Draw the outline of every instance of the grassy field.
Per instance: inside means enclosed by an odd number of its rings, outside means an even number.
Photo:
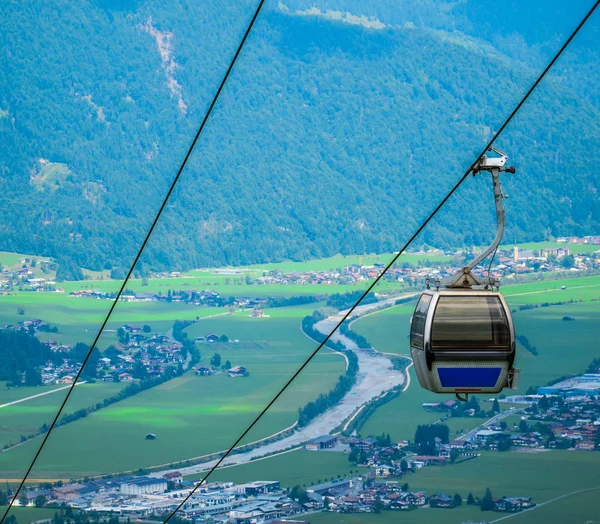
[[[451,510],[441,509],[420,509],[406,513],[387,511],[380,514],[350,514],[324,513],[311,515],[306,518],[311,524],[389,524],[401,522],[405,524],[460,524],[468,521],[475,522],[495,522],[506,517],[506,524],[595,524],[599,522],[599,516],[598,490],[579,494],[576,494],[530,511],[514,514],[491,512],[481,512],[479,507],[465,505]]]
[[[210,481],[228,481],[243,483],[259,479],[268,480],[279,480],[284,487],[292,487],[296,485],[308,486],[315,483],[328,481],[333,478],[344,477],[366,472],[366,468],[360,468],[349,463],[347,454],[336,452],[312,452],[301,449],[262,460],[257,460],[246,464],[220,469],[210,476]],[[185,478],[187,480],[200,480],[204,475],[193,475]]]
[[[451,491],[460,493],[464,498],[469,492],[483,497],[486,487],[490,488],[494,497],[527,495],[532,496],[537,503],[544,502],[564,494],[591,487],[600,487],[598,472],[600,465],[600,454],[591,452],[565,451],[554,450],[540,453],[498,452],[483,452],[481,456],[475,459],[444,467],[433,467],[423,468],[407,479],[412,489],[424,490],[430,493]]]
[[[66,388],[60,391],[13,405],[0,408],[0,449],[6,444],[15,444],[19,442],[21,434],[25,436],[36,432],[45,423],[49,426],[67,393]],[[64,412],[66,414],[91,405],[117,393],[125,385],[117,383],[96,383],[94,384],[84,384],[77,386]],[[0,390],[0,404],[55,389],[60,386],[29,388],[17,388]],[[10,400],[3,400],[10,397]]]
[[[15,324],[25,319],[38,318],[59,328],[59,333],[41,333],[39,338],[43,340],[51,339],[68,344],[79,342],[91,343],[96,335],[100,325],[111,305],[112,301],[70,297],[64,294],[50,293],[22,293],[0,297],[0,324]],[[194,319],[198,316],[203,317],[228,312],[223,308],[202,308],[182,303],[141,302],[136,303],[120,302],[116,307],[103,335],[99,343],[101,350],[117,341],[116,330],[125,323],[136,324],[149,324],[154,331],[163,333],[170,329],[176,319]],[[25,314],[20,316],[17,312],[17,308],[24,308]]]
[[[310,524],[395,524],[399,523],[406,524],[459,524],[470,520],[478,522],[493,515],[500,516],[501,514],[482,513],[479,508],[475,508],[464,505],[458,508],[452,509],[433,509],[429,508],[416,510],[408,512],[386,511],[379,514],[356,514],[322,513],[308,516],[306,519]]]
[[[600,302],[590,301],[589,286],[600,285],[600,276],[569,280],[570,289],[560,292],[561,282],[545,282],[506,287],[504,291],[511,305],[517,296],[523,303],[539,303],[545,301],[547,295],[570,292],[573,299],[586,298],[584,302],[519,311],[513,314],[517,333],[526,336],[532,345],[538,348],[539,355],[535,356],[523,349],[519,351],[516,364],[521,370],[520,392],[524,392],[531,386],[542,385],[553,379],[563,375],[581,373],[597,355],[597,327],[600,320]],[[379,408],[363,427],[362,434],[379,434],[383,431],[390,432],[393,439],[412,439],[416,425],[435,422],[441,414],[427,412],[421,408],[421,403],[439,400],[439,396],[421,389],[411,368],[411,384],[408,390],[392,401]],[[404,355],[409,355],[409,324],[415,302],[384,310],[354,322],[352,329],[364,336],[379,351]],[[452,433],[457,429],[469,429],[478,425],[478,419],[460,419],[450,421]],[[565,316],[574,317],[575,321],[568,322],[561,320]]]
[[[207,319],[189,328],[190,335],[207,332],[226,333],[232,338],[267,342],[267,348],[260,351],[234,348],[221,352],[223,361],[230,360],[233,365],[243,365],[250,371],[250,377],[233,379],[227,376],[197,377],[190,373],[100,411],[67,426],[59,428],[53,433],[33,472],[32,477],[70,477],[96,474],[173,462],[227,448],[264,406],[315,347],[299,330],[300,317],[250,319],[247,313]],[[318,355],[285,395],[281,397],[246,440],[251,441],[274,433],[294,423],[297,417],[297,409],[318,395],[331,389],[344,369],[344,358],[327,351]],[[7,477],[16,476],[35,450],[37,443],[31,442],[0,455],[0,469]],[[207,348],[201,361],[207,364],[213,354]],[[157,435],[156,441],[145,441],[144,436],[151,432]],[[79,393],[77,388],[72,396],[75,402]]]
[[[35,521],[43,519],[51,519],[57,510],[48,508],[39,508],[29,507],[25,508],[12,506],[9,515],[13,515],[16,517],[18,524],[29,524]],[[0,514],[4,514],[7,506],[0,506]]]

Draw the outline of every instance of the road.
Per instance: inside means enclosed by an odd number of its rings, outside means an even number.
[[[71,388],[71,384],[66,386],[62,387],[34,395],[20,399],[0,405],[0,409],[13,405],[44,396]],[[78,381],[76,385],[78,386],[86,383],[86,381]]]
[[[485,429],[491,425],[495,425],[502,420],[512,415],[516,415],[524,411],[528,406],[522,408],[511,410],[507,410],[498,414],[487,420],[482,424],[457,438],[456,441],[468,441],[472,439],[476,433],[480,431]]]
[[[241,464],[298,447],[310,440],[319,436],[328,434],[339,427],[367,402],[387,391],[404,383],[405,379],[401,372],[393,369],[393,362],[385,355],[369,350],[360,350],[352,340],[336,332],[330,339],[343,341],[347,348],[357,353],[359,368],[356,385],[343,398],[337,405],[317,417],[306,426],[283,438],[243,453],[233,454],[224,459],[220,467]],[[152,473],[152,476],[161,476],[170,471],[178,471],[185,475],[202,473],[212,468],[216,464],[217,458],[191,466]],[[385,305],[392,305],[399,297],[395,297],[372,304],[356,307],[352,316],[363,316]],[[328,335],[347,311],[346,310],[315,324],[315,329]]]

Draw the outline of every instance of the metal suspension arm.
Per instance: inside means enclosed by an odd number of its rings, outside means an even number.
[[[443,279],[442,284],[448,288],[468,288],[474,285],[493,285],[488,274],[487,281],[482,282],[474,275],[471,272],[475,267],[496,250],[502,240],[505,226],[505,212],[502,201],[505,196],[502,191],[499,172],[506,172],[515,173],[514,166],[504,166],[508,159],[507,155],[494,148],[489,149],[500,155],[497,157],[490,157],[483,155],[473,167],[473,174],[474,176],[481,171],[486,171],[491,172],[493,185],[495,204],[497,223],[497,230],[495,238],[491,245],[460,271]]]
[[[497,223],[497,232],[493,242],[490,246],[465,267],[470,271],[473,269],[493,252],[499,245],[503,237],[505,225],[505,211],[502,203],[504,196],[502,192],[498,168],[491,169],[492,175]]]

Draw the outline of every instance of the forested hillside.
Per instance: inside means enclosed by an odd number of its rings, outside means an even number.
[[[475,157],[588,7],[586,2],[531,2],[470,0],[466,2],[360,2],[356,0],[268,1],[208,126],[145,253],[140,270],[240,264],[397,249]],[[126,266],[132,259],[187,148],[256,5],[249,0],[188,2],[181,0],[77,1],[5,0],[0,15],[0,249],[54,257],[64,267],[97,269]],[[507,181],[510,238],[538,240],[554,235],[598,233],[600,221],[596,162],[600,143],[600,102],[596,59],[599,40],[597,15],[498,143],[517,165],[518,174]],[[493,236],[489,179],[469,180],[420,241],[439,246],[484,243]]]

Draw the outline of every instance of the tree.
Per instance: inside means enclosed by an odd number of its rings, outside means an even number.
[[[453,506],[458,506],[462,505],[462,498],[460,494],[456,493],[453,498]]]
[[[407,462],[404,458],[400,463],[400,468],[402,473],[406,473],[409,469],[409,467]]]
[[[573,255],[571,254],[563,257],[559,259],[559,263],[563,268],[568,269],[572,268],[575,264],[575,260]]]
[[[475,504],[475,500],[472,494],[473,493],[469,493],[467,499],[467,505],[473,505]]]
[[[136,361],[133,367],[132,374],[134,378],[142,380],[147,377],[147,372],[146,368],[142,362],[140,361]]]
[[[361,450],[359,454],[358,461],[359,464],[366,464],[368,460],[368,457],[365,451]]]
[[[522,433],[526,433],[529,431],[529,427],[527,421],[523,419],[521,419],[519,423],[519,431]]]
[[[541,399],[539,400],[538,405],[540,409],[547,410],[549,407],[550,403],[546,395],[543,395]]]
[[[507,427],[507,423],[506,421],[502,421],[500,422],[500,426],[502,430],[502,431],[506,431]]]
[[[24,488],[19,495],[19,502],[20,506],[26,507],[27,506],[29,502],[26,491]]]
[[[499,452],[501,452],[508,451],[511,447],[511,440],[508,438],[503,438],[498,441],[498,446],[497,448]]]
[[[42,384],[42,379],[40,371],[36,369],[32,368],[28,368],[25,373],[25,386],[38,386]]]
[[[374,502],[373,507],[375,513],[380,513],[384,507],[383,503],[379,495],[377,495]]]
[[[495,397],[492,404],[492,412],[497,413],[501,412],[500,411],[500,408],[498,400]]]
[[[306,489],[298,485],[297,485],[292,488],[292,489],[290,493],[290,498],[294,500],[295,500],[301,504],[308,502],[310,500],[307,494]]]
[[[232,366],[229,360],[227,360],[225,364],[225,369],[231,369]]]
[[[224,343],[228,343],[229,341],[229,339],[227,335],[223,334],[219,337],[220,342]]]
[[[142,327],[144,333],[150,333],[152,330],[151,326],[147,325],[143,325],[143,329]]]
[[[459,450],[455,449],[453,449],[450,454],[450,462],[451,464],[455,463],[460,454]]]
[[[476,413],[480,411],[480,407],[476,396],[474,395],[472,396],[471,396],[467,404],[469,408],[474,410]]]
[[[401,487],[401,490],[404,492],[408,492],[409,490],[409,485],[408,483],[404,483]]]
[[[482,498],[481,505],[481,511],[488,511],[493,510],[494,506],[494,504],[492,494],[490,488],[486,488],[486,489],[484,497]]]
[[[358,459],[359,454],[358,452],[358,448],[354,447],[349,454],[348,459],[349,462],[354,463],[356,464]]]
[[[45,496],[43,495],[39,495],[35,498],[34,503],[36,508],[41,508],[46,505],[47,500]]]
[[[221,358],[220,354],[216,353],[212,356],[212,357],[210,361],[210,365],[216,368],[220,367],[221,363]],[[227,369],[230,369],[231,366],[228,366]]]
[[[8,500],[9,498],[7,493],[2,490],[0,490],[0,506],[4,506],[8,505]]]

